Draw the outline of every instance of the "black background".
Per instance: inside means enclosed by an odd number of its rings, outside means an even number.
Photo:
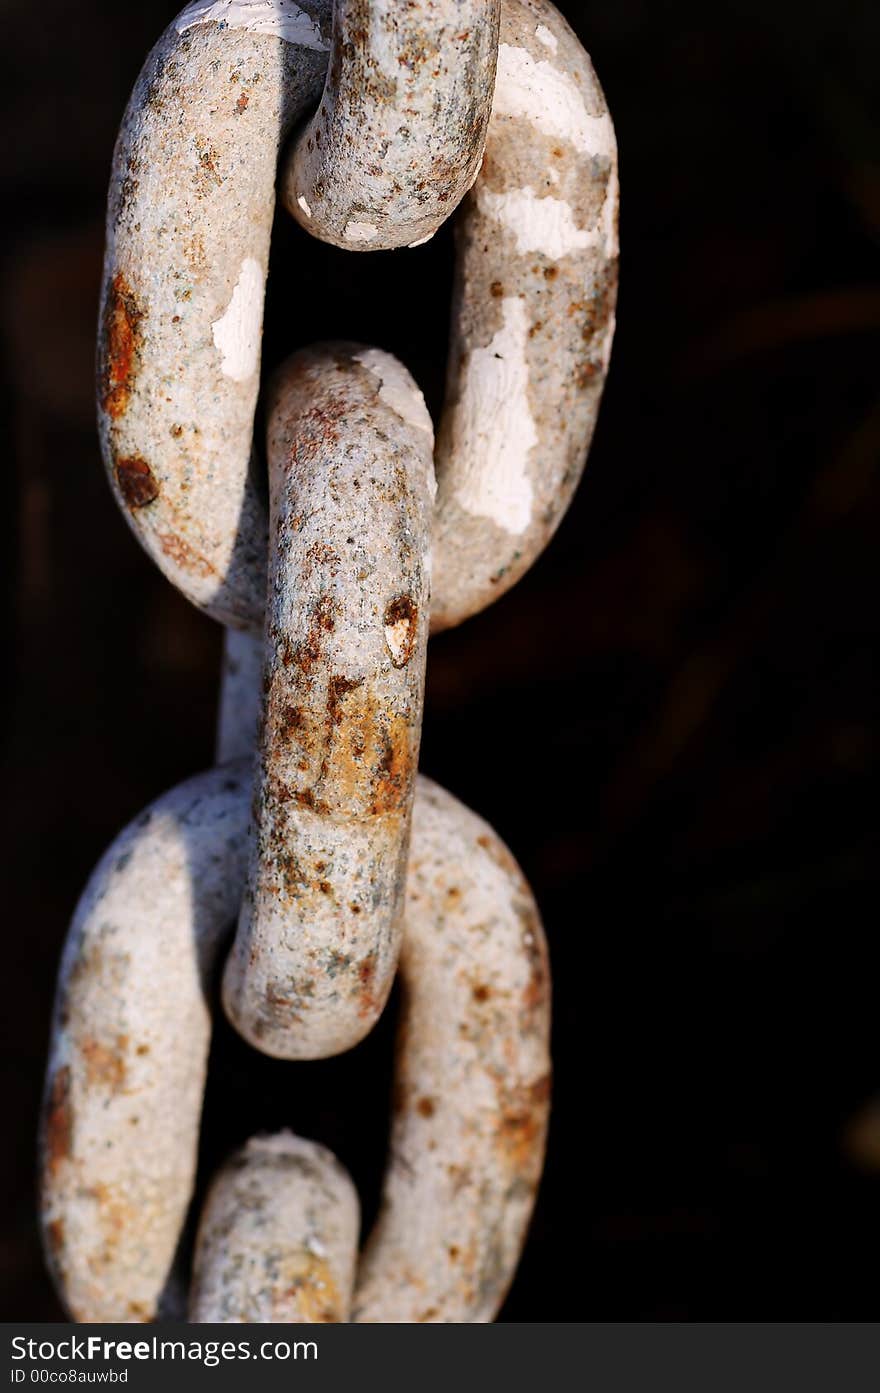
[[[877,678],[871,666],[876,626],[880,180],[876,88],[878,8],[867,0],[610,0],[562,7],[592,53],[615,118],[621,152],[622,261],[618,332],[606,397],[585,480],[553,545],[525,580],[487,613],[431,643],[422,767],[496,826],[524,865],[544,912],[554,962],[556,1097],[547,1172],[529,1244],[504,1320],[858,1318],[876,1316],[880,1198],[880,1053],[877,1024],[876,850]],[[41,1262],[33,1211],[34,1134],[55,968],[68,918],[92,865],[120,827],[153,797],[211,761],[220,635],[152,569],[117,513],[100,466],[93,419],[92,360],[106,183],[115,128],[141,61],[176,6],[52,1],[4,8],[0,80],[5,250],[2,273],[3,597],[8,669],[3,685],[4,937],[0,1276],[4,1319],[54,1319],[60,1313]],[[417,252],[355,256],[326,248],[279,220],[267,310],[265,367],[315,338],[352,337],[399,353],[439,407],[453,256],[448,228]],[[392,1024],[347,1057],[293,1066],[258,1058],[219,1023],[206,1111],[203,1175],[251,1131],[288,1125],[333,1147],[357,1178],[369,1219],[381,1174]]]

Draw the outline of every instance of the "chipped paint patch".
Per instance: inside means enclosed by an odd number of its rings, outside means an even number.
[[[238,281],[226,311],[223,316],[212,324],[212,333],[215,346],[222,355],[221,369],[224,375],[238,382],[247,381],[258,370],[263,309],[264,279],[262,268],[254,258],[248,257],[243,261]]]
[[[311,219],[312,213],[310,206],[304,195],[300,195],[297,200],[297,204],[303,211],[307,218]]]
[[[499,47],[497,75],[492,116],[510,116],[527,119],[545,133],[565,140],[588,155],[612,159],[616,157],[616,143],[612,121],[607,112],[599,116],[590,115],[586,109],[581,92],[572,76],[559,70],[548,60],[535,60],[526,49],[502,43]]]
[[[381,381],[379,397],[387,404],[404,420],[433,437],[433,424],[422,394],[413,384],[409,375],[396,358],[378,349],[368,349],[354,355],[355,359]]]
[[[546,26],[539,24],[535,30],[535,37],[546,47],[556,54],[558,47],[558,41],[556,37]]]
[[[378,234],[378,229],[374,224],[369,222],[350,221],[345,224],[344,236],[347,241],[358,243],[365,243],[375,240]]]
[[[184,9],[175,22],[176,31],[181,34],[197,26],[212,22],[233,29],[243,29],[249,32],[269,34],[318,52],[329,52],[329,45],[323,38],[318,24],[292,0],[215,0],[212,4],[197,0]]]
[[[464,372],[455,423],[454,451],[461,463],[463,479],[454,496],[466,512],[489,518],[505,531],[519,536],[531,522],[533,491],[528,472],[529,453],[539,438],[528,400],[528,368],[526,358],[528,325],[524,299],[516,295],[502,300],[503,325],[485,347],[472,349]]]
[[[581,229],[575,224],[570,205],[565,201],[549,196],[539,198],[529,186],[506,193],[499,194],[480,188],[477,195],[480,211],[499,223],[515,236],[518,253],[539,252],[555,261],[575,251],[582,250],[599,244],[602,235],[599,229]]]

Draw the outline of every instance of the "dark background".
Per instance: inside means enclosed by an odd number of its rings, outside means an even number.
[[[874,0],[567,1],[562,7],[592,53],[616,121],[621,152],[622,268],[619,325],[608,389],[585,481],[554,543],[526,579],[489,612],[431,643],[422,767],[495,825],[523,864],[544,912],[554,962],[556,1097],[547,1172],[528,1248],[503,1317],[510,1319],[876,1318],[880,1211],[880,1069],[876,890],[877,681],[872,662],[877,607],[880,153],[870,100],[880,48]],[[33,1212],[34,1131],[56,964],[67,922],[91,867],[112,837],[147,801],[211,761],[221,631],[185,603],[147,562],[116,510],[101,469],[92,414],[92,361],[105,189],[116,126],[139,66],[176,4],[50,3],[4,7],[1,89],[6,248],[2,274],[3,561],[7,675],[2,687],[4,852],[2,1275],[4,1319],[49,1319],[59,1312],[41,1262]],[[452,251],[448,229],[418,252],[354,256],[323,247],[279,221],[267,312],[266,367],[314,338],[352,337],[396,351],[418,376],[435,411],[441,395]],[[260,1060],[219,1024],[205,1126],[205,1168],[254,1130],[289,1125],[332,1146],[357,1177],[370,1217],[382,1165],[391,1029],[389,1023],[346,1058],[305,1066]],[[308,254],[309,276],[293,276],[294,251]]]

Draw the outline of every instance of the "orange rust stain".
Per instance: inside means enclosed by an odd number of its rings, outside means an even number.
[[[120,1091],[126,1082],[127,1070],[125,1055],[128,1044],[128,1037],[120,1034],[112,1045],[106,1045],[89,1037],[83,1041],[81,1047],[86,1073],[86,1082],[89,1087],[104,1087],[115,1093]]]
[[[115,466],[116,479],[126,505],[132,510],[143,507],[154,501],[159,495],[160,490],[159,485],[148,464],[140,457],[135,456],[117,459]]]
[[[235,107],[236,113],[240,115],[247,109],[249,102],[249,94],[246,92],[242,92],[237,101]]]
[[[51,1253],[57,1257],[64,1245],[65,1239],[65,1233],[64,1224],[61,1219],[55,1219],[46,1225],[45,1229],[47,1244]]]
[[[434,1116],[436,1109],[436,1104],[432,1098],[426,1096],[419,1099],[416,1105],[416,1109],[421,1117],[428,1119]]]
[[[481,1004],[487,1002],[491,996],[491,989],[487,986],[483,984],[478,984],[473,987],[472,993],[474,1000]]]
[[[294,647],[291,653],[291,661],[307,676],[311,675],[319,662],[321,657],[324,635],[332,632],[335,628],[335,619],[338,606],[329,594],[323,593],[318,598],[311,612],[308,629],[305,638]]]
[[[504,294],[504,287],[502,281],[494,280],[490,286],[490,293],[493,298],[501,298]]]
[[[145,313],[122,272],[117,272],[109,287],[103,313],[101,340],[100,398],[103,410],[113,419],[121,417],[127,409],[134,385],[141,342],[141,327]]]
[[[375,953],[371,953],[360,962],[357,973],[359,985],[359,1008],[358,1013],[361,1018],[374,1014],[378,1004],[373,985],[377,966]]]
[[[392,718],[386,735],[384,749],[378,766],[371,812],[376,816],[399,812],[408,799],[412,777],[412,755],[411,734],[408,723],[404,717],[395,714]]]
[[[174,533],[159,533],[157,539],[160,549],[167,557],[182,569],[195,575],[207,578],[216,574],[216,569],[208,560],[200,555],[186,542]]]
[[[503,1092],[501,1096],[496,1136],[499,1149],[506,1163],[517,1172],[529,1172],[537,1169],[540,1158],[547,1118],[550,1093],[550,1075],[548,1074],[534,1084]]]
[[[295,1261],[294,1269],[289,1278],[289,1285],[281,1294],[275,1304],[279,1308],[276,1319],[283,1322],[326,1323],[339,1323],[343,1317],[341,1296],[329,1266],[325,1260],[310,1255]]]
[[[71,1072],[69,1066],[64,1065],[55,1075],[50,1086],[44,1134],[45,1161],[50,1173],[54,1174],[60,1165],[72,1156],[73,1120],[70,1099]]]

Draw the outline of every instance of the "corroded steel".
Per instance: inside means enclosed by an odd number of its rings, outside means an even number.
[[[251,444],[277,152],[284,134],[318,96],[329,50],[328,4],[239,2],[190,5],[159,40],[135,88],[118,140],[111,183],[100,330],[99,415],[105,460],[118,501],[148,553],[188,598],[225,623],[259,633],[266,599],[266,512],[252,473]],[[613,125],[589,59],[557,10],[544,0],[503,0],[494,103],[481,171],[459,214],[457,284],[445,403],[438,431],[432,628],[447,628],[490,604],[526,571],[554,533],[579,479],[597,415],[613,336],[617,257],[617,159]],[[431,165],[423,133],[409,145],[414,169]],[[351,136],[341,147],[355,160],[359,147]]]
[[[202,1212],[190,1300],[194,1321],[492,1321],[514,1273],[540,1177],[549,1106],[549,966],[538,910],[514,859],[490,828],[438,786],[416,776],[428,631],[456,624],[504,592],[535,560],[568,506],[593,431],[613,337],[617,258],[617,162],[613,126],[587,54],[546,0],[503,0],[491,119],[498,0],[338,0],[325,97],[287,160],[287,201],[305,227],[328,240],[364,249],[425,240],[478,176],[459,213],[455,308],[434,482],[432,421],[406,368],[381,350],[336,343],[297,353],[280,372],[268,400],[269,520],[250,454],[275,175],[282,140],[320,96],[331,49],[330,0],[195,0],[172,23],[147,60],[126,113],[114,158],[99,338],[99,426],[112,487],[146,549],[183,594],[231,627],[226,633],[215,768],[160,797],[116,839],[93,873],[75,914],[62,960],[41,1126],[42,1227],[49,1263],[67,1310],[79,1321],[149,1320],[168,1310],[186,1275],[173,1262],[192,1193],[211,1023],[207,999],[224,931],[239,922],[224,978],[224,1004],[234,1026],[261,1051],[287,1058],[318,1058],[355,1045],[382,1011],[400,957],[402,984],[390,1150],[379,1217],[355,1271],[358,1207],[353,1184],[328,1151],[288,1134],[254,1139],[219,1171]]]
[[[398,1033],[390,1145],[381,1212],[358,1269],[353,1319],[363,1322],[486,1322],[494,1319],[512,1279],[525,1236],[542,1167],[550,1094],[550,983],[545,939],[535,900],[512,855],[489,826],[436,784],[420,777],[413,821],[402,958],[403,1002]]]
[[[105,463],[117,500],[151,558],[181,591],[215,617],[239,627],[258,627],[265,599],[266,522],[258,491],[248,484],[252,429],[259,384],[260,345],[278,152],[285,135],[321,93],[329,47],[329,0],[274,4],[239,2],[190,4],[169,26],[145,62],[122,122],[111,175],[99,334],[99,424]]]
[[[561,520],[580,477],[596,419],[611,350],[617,282],[617,155],[613,123],[587,54],[555,8],[544,0],[504,0],[494,103],[481,173],[458,218],[456,284],[445,406],[438,430],[432,628],[446,629],[482,609],[512,586],[534,562]]]
[[[255,816],[248,881],[237,934],[224,979],[224,1005],[240,1034],[266,1053],[289,1058],[321,1058],[355,1045],[375,1023],[392,985],[399,951],[403,886],[421,723],[428,621],[430,520],[434,489],[431,422],[420,393],[404,368],[387,354],[350,345],[331,345],[297,354],[281,371],[269,398],[268,446],[272,542],[264,667],[264,717],[255,788]]]
[[[250,761],[245,758],[191,779],[155,802],[118,837],[99,863],[81,899],[64,952],[41,1128],[42,1233],[57,1289],[74,1320],[143,1321],[156,1317],[192,1194],[211,1021],[206,1001],[219,944],[243,892]],[[402,967],[405,999],[398,1042],[390,1160],[383,1191],[383,1208],[358,1272],[355,1320],[490,1321],[503,1299],[521,1249],[540,1171],[549,1097],[549,984],[544,937],[534,900],[511,855],[487,825],[436,785],[418,778],[407,886]],[[279,1251],[284,1232],[241,1219],[225,1247],[217,1234],[245,1180],[234,1166],[209,1206],[193,1300],[200,1319],[222,1319],[219,1303],[262,1299],[233,1275],[236,1253],[258,1267]],[[272,1165],[265,1145],[252,1141],[244,1176],[253,1174],[258,1209],[276,1202],[291,1218],[290,1262],[306,1240],[295,1206],[309,1204],[301,1165]],[[344,1276],[349,1227],[325,1216],[320,1219]],[[324,1181],[338,1188],[343,1213],[351,1203],[334,1167]],[[314,1319],[301,1313],[272,1319]]]
[[[491,107],[498,42],[499,0],[335,0],[333,19],[333,52],[319,108],[296,139],[283,176],[282,195],[289,211],[313,235],[351,251],[395,248],[427,241],[450,216],[475,179],[483,152]]]
[[[327,1149],[288,1133],[253,1138],[226,1163],[212,1183],[200,1218],[189,1307],[190,1320],[199,1323],[335,1323],[349,1321],[360,1213],[357,1195],[349,1176]]]
[[[196,776],[157,800],[119,835],[96,867],[76,910],[64,952],[55,1009],[41,1133],[41,1196],[44,1245],[59,1294],[73,1319],[85,1321],[137,1321],[153,1319],[168,1276],[192,1191],[211,1026],[207,997],[219,945],[239,906],[244,873],[250,762],[246,760]]]

